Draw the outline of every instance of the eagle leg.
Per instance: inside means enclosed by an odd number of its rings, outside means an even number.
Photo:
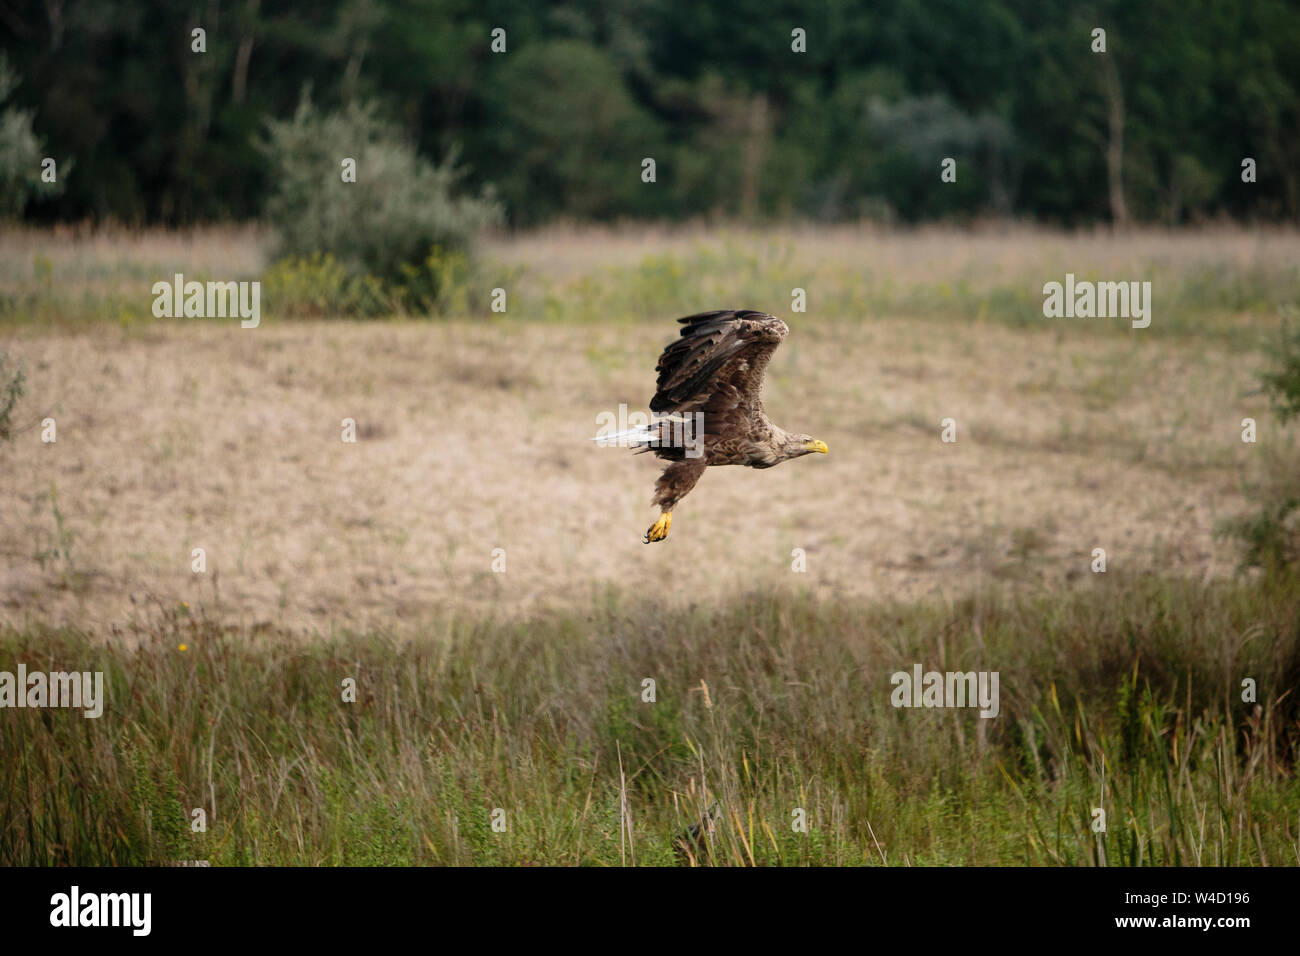
[[[644,543],[662,541],[667,537],[671,523],[672,512],[677,503],[692,489],[709,464],[704,455],[694,458],[684,458],[673,462],[667,466],[656,483],[656,491],[652,503],[660,508],[661,513],[658,519],[646,532]]]
[[[667,537],[671,524],[672,511],[666,511],[661,513],[658,519],[647,531],[644,539],[644,543],[649,543],[661,541]]]

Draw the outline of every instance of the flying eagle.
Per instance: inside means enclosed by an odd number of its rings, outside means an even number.
[[[658,519],[646,532],[644,543],[663,541],[669,532],[673,507],[690,492],[708,466],[739,465],[763,469],[813,452],[828,453],[827,444],[808,435],[788,433],[767,419],[761,399],[764,374],[772,354],[790,330],[783,320],[762,312],[741,310],[707,312],[679,319],[681,336],[666,347],[658,361],[657,391],[649,406],[652,412],[665,415],[649,425],[606,436],[600,440],[617,439],[670,462],[657,481],[652,504],[662,509]],[[702,425],[702,434],[691,434],[692,425]]]

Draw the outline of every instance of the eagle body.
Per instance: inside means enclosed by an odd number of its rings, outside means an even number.
[[[646,532],[646,543],[666,538],[673,508],[691,490],[709,466],[734,465],[765,469],[789,459],[828,450],[826,444],[807,435],[787,432],[768,419],[761,398],[765,372],[774,351],[790,332],[785,322],[772,315],[750,310],[728,310],[702,313],[677,320],[682,326],[679,337],[665,348],[658,361],[656,391],[649,409],[666,417],[632,435],[632,444],[669,462],[656,484],[652,503],[661,509],[660,519]],[[689,442],[673,441],[674,428],[680,438],[682,425],[702,424],[703,435],[693,434]]]

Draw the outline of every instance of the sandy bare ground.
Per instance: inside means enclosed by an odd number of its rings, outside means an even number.
[[[769,374],[767,409],[776,422],[825,440],[832,450],[765,471],[713,468],[679,508],[667,543],[642,545],[657,462],[590,442],[599,412],[647,406],[657,353],[676,330],[668,315],[662,324],[561,325],[514,318],[492,322],[266,322],[255,331],[201,321],[57,334],[19,325],[5,332],[7,349],[27,364],[28,388],[16,424],[55,417],[58,442],[44,445],[35,427],[0,448],[0,622],[48,621],[105,630],[176,604],[231,620],[327,632],[339,628],[426,629],[454,611],[526,614],[540,607],[584,606],[609,585],[656,602],[709,601],[738,591],[795,586],[819,597],[958,595],[988,581],[1089,588],[1092,549],[1106,548],[1110,575],[1171,572],[1207,578],[1233,572],[1238,552],[1213,532],[1220,519],[1248,509],[1242,485],[1283,442],[1254,388],[1258,357],[1159,334],[1019,331],[999,326],[884,317],[856,322],[796,318]],[[1239,423],[1248,414],[1260,419],[1260,443],[1242,444]],[[939,441],[943,418],[957,421],[957,443]],[[341,441],[343,418],[357,421],[358,442]],[[193,548],[206,549],[207,572],[191,571]],[[806,551],[806,573],[791,570],[795,548]],[[491,570],[497,548],[505,549],[505,573]]]

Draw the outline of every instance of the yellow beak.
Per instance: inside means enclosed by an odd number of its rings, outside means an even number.
[[[809,451],[829,454],[829,447],[821,440],[813,440],[809,442],[805,446]]]

